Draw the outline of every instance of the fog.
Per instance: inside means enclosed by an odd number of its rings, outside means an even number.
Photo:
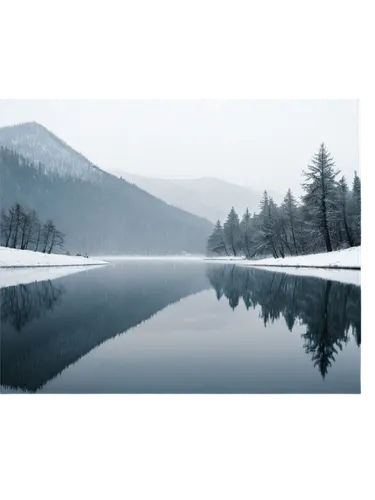
[[[289,187],[300,195],[301,172],[307,165],[321,142],[325,142],[338,167],[351,183],[354,170],[359,170],[359,104],[355,100],[96,100],[0,100],[0,126],[30,121],[36,121],[45,126],[104,170],[115,172],[126,172],[151,177],[176,178],[215,177],[262,190],[266,189],[283,192]]]

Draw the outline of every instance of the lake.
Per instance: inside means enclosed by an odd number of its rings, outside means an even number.
[[[57,279],[1,288],[1,392],[65,393],[360,393],[361,295],[361,287],[318,278],[302,277],[228,264],[186,259],[118,261]]]

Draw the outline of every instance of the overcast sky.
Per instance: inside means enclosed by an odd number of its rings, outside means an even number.
[[[358,100],[223,100],[219,101],[197,100],[0,100],[0,126],[35,120],[45,126],[100,167],[109,171],[122,171],[150,177],[190,178],[208,176],[215,177],[260,189],[269,189],[283,193],[289,186],[300,195],[301,172],[307,165],[321,142],[325,142],[336,162],[337,167],[351,180],[359,162],[358,125],[359,117]]]

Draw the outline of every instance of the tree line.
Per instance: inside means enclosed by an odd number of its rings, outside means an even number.
[[[307,171],[303,171],[304,181],[302,185],[304,194],[298,201],[289,188],[282,203],[278,206],[270,195],[265,191],[261,200],[259,213],[250,214],[248,208],[240,219],[233,206],[225,222],[217,221],[207,243],[207,255],[234,256],[243,255],[249,259],[262,255],[271,255],[275,258],[283,258],[289,255],[297,255],[335,250],[361,245],[361,182],[356,171],[351,190],[344,175],[338,178],[340,171],[335,168],[334,160],[323,143],[312,159]]]
[[[15,203],[8,211],[2,210],[1,215],[1,244],[6,247],[38,251],[45,253],[51,254],[54,250],[63,248],[64,240],[64,234],[56,228],[55,224],[50,219],[45,222],[41,222],[35,210],[28,211],[18,203]]]

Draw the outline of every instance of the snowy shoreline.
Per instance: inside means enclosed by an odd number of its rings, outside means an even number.
[[[107,264],[107,262],[89,262],[86,264],[81,263],[63,264],[46,264],[38,265],[39,264],[31,265],[0,265],[0,269],[9,270],[32,269],[61,268],[84,267],[99,266]]]
[[[49,254],[27,250],[23,250],[4,247],[0,247],[0,269],[40,268],[53,267],[69,267],[103,265],[108,263],[103,260],[75,256],[56,254]]]
[[[259,267],[266,268],[270,267],[281,268],[306,269],[318,269],[339,270],[360,271],[362,267],[344,266],[325,265],[321,266],[301,265],[284,264],[286,265],[278,264],[244,264],[253,267]]]
[[[328,253],[324,253],[287,257],[283,259],[278,259],[270,258],[253,261],[247,260],[243,258],[227,258],[223,257],[207,259],[207,261],[223,263],[231,263],[260,269],[272,272],[282,272],[298,276],[316,277],[329,280],[340,281],[344,283],[360,286],[361,269],[360,260],[361,246]]]
[[[286,267],[301,268],[336,269],[359,270],[361,269],[360,259],[361,255],[361,247],[360,246],[332,252],[330,252],[295,256],[291,256],[283,258],[268,258],[257,260],[247,260],[242,257],[229,257],[207,258],[207,260],[218,261],[233,261],[240,262],[247,266]]]

